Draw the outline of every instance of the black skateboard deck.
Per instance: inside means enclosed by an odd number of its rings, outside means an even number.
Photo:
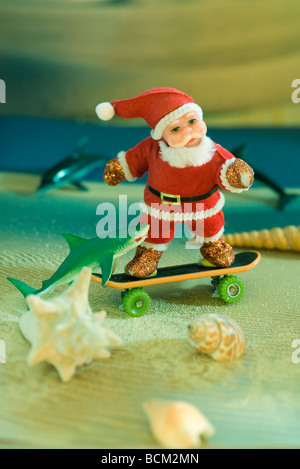
[[[144,278],[135,278],[125,273],[113,274],[107,284],[109,286],[120,289],[127,289],[151,285],[175,282],[186,280],[227,275],[248,271],[257,265],[261,257],[260,253],[255,251],[248,251],[236,254],[234,263],[229,267],[225,268],[215,267],[205,267],[197,263],[178,265],[158,268],[155,276]],[[92,276],[92,280],[101,284],[102,278],[101,274],[95,273]]]

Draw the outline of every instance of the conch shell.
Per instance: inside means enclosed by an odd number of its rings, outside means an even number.
[[[202,443],[202,438],[213,436],[215,431],[212,425],[198,409],[189,403],[181,401],[169,401],[152,399],[145,403],[145,409],[149,420],[152,433],[155,438],[160,445],[167,448],[178,449],[190,448],[198,446]]]
[[[28,364],[32,366],[40,362],[46,361],[54,366],[58,372],[62,381],[66,382],[70,380],[76,371],[76,367],[89,363],[95,358],[110,358],[110,353],[106,348],[119,345],[121,341],[115,333],[102,327],[101,323],[106,315],[105,311],[93,314],[88,301],[88,291],[91,278],[91,268],[84,267],[81,272],[71,286],[59,296],[46,301],[35,295],[26,296],[30,310],[21,317],[19,325],[24,336],[31,344],[31,349],[27,358]]]
[[[198,351],[208,355],[217,361],[227,361],[237,359],[244,355],[245,351],[245,340],[244,335],[238,324],[233,320],[225,317],[221,315],[212,313],[212,314],[203,315],[193,321],[188,327],[188,340]]]
[[[276,227],[270,230],[265,229],[263,230],[238,233],[223,235],[223,240],[233,246],[242,247],[250,247],[272,249],[300,251],[300,226],[295,226],[291,225],[283,228]]]

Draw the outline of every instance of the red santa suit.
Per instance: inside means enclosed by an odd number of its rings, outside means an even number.
[[[125,179],[132,181],[148,172],[148,178],[144,193],[144,209],[140,222],[149,224],[150,228],[145,242],[138,247],[135,256],[125,269],[128,274],[138,277],[151,276],[156,270],[163,251],[174,236],[176,223],[186,223],[197,234],[203,244],[200,251],[206,262],[221,267],[228,267],[234,260],[233,248],[221,239],[224,225],[224,216],[222,210],[225,201],[218,187],[235,192],[248,189],[253,181],[253,172],[243,160],[235,159],[232,154],[206,137],[206,126],[204,122],[202,109],[192,98],[181,91],[173,88],[153,88],[131,98],[97,104],[96,113],[101,120],[109,120],[115,115],[124,118],[143,118],[151,128],[151,136],[126,152],[122,152],[115,158],[107,163],[103,176],[105,182],[110,185],[117,185]],[[169,204],[177,201],[177,205]]]
[[[243,190],[232,187],[226,177],[227,168],[234,162],[235,158],[229,151],[214,142],[205,135],[198,146],[190,148],[171,148],[162,140],[155,140],[150,137],[144,140],[134,147],[126,152],[120,152],[118,158],[127,180],[132,181],[148,172],[148,177],[144,193],[143,213],[140,220],[141,223],[149,223],[150,228],[145,242],[155,245],[157,249],[164,249],[163,245],[173,239],[176,223],[186,223],[202,242],[208,242],[216,240],[222,236],[224,228],[224,217],[222,209],[224,205],[224,197],[219,188],[234,192],[239,192]],[[174,196],[173,200],[177,205],[170,204],[170,200],[166,202],[166,194]],[[198,195],[199,200],[188,201],[191,196],[196,199]],[[155,195],[150,189],[154,189]]]

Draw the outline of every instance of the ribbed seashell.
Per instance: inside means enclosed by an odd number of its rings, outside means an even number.
[[[245,354],[245,340],[243,332],[237,323],[233,320],[221,315],[212,313],[212,314],[203,315],[194,320],[188,327],[188,337],[189,341],[198,351],[208,355],[217,361],[226,361],[238,359]]]
[[[201,445],[203,439],[214,435],[215,431],[214,428],[204,415],[194,406],[184,401],[169,401],[152,399],[145,403],[145,409],[149,420],[152,433],[154,437],[160,445],[166,448],[179,449],[192,448]]]
[[[88,293],[91,277],[91,269],[85,266],[71,286],[60,295],[46,301],[35,295],[27,296],[29,311],[21,316],[19,325],[23,335],[31,344],[31,349],[27,358],[28,365],[32,366],[45,361],[53,365],[58,372],[61,379],[65,382],[69,381],[75,373],[77,367],[90,363],[95,358],[110,358],[109,348],[120,345],[121,339],[113,332],[101,326],[107,312],[93,313],[88,302]]]
[[[300,226],[289,225],[283,228],[276,227],[270,230],[264,229],[265,230],[236,233],[223,235],[223,239],[232,246],[243,247],[250,247],[270,249],[289,250],[300,251]]]

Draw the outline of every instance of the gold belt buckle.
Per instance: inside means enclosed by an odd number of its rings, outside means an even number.
[[[164,193],[161,192],[161,201],[162,203],[166,203],[172,205],[181,205],[181,199],[180,195],[175,195]],[[164,198],[164,197],[168,197],[175,198],[178,200],[175,202],[165,201]]]

